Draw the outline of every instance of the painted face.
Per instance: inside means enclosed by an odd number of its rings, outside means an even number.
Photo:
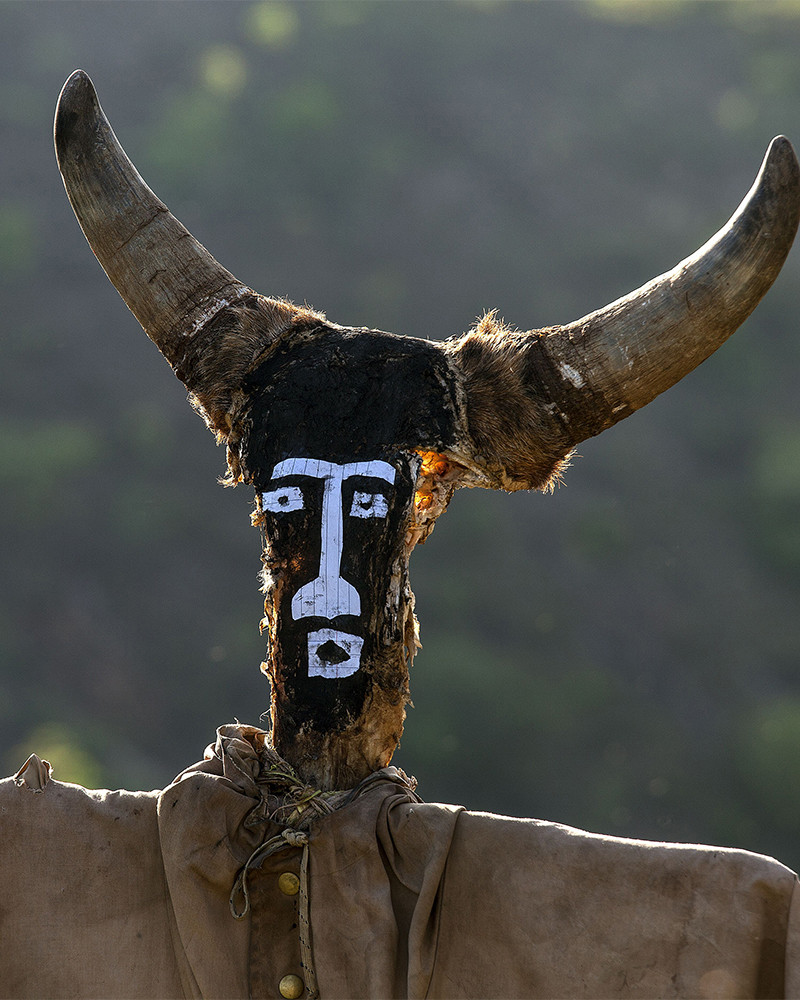
[[[362,626],[362,599],[358,588],[343,576],[345,535],[352,546],[363,532],[351,530],[350,519],[386,522],[396,479],[396,469],[386,461],[376,460],[340,464],[322,460],[296,457],[281,461],[273,468],[272,477],[275,487],[260,494],[261,511],[281,521],[309,508],[319,510],[319,519],[310,519],[309,527],[319,531],[319,555],[315,577],[300,586],[291,596],[291,618],[293,622],[310,623],[313,629],[307,633],[307,676],[334,679],[349,677],[359,669],[364,638],[355,631]],[[304,548],[317,552],[316,539],[308,538]],[[359,560],[348,553],[348,566],[355,569]],[[375,582],[361,578],[361,589],[372,587]],[[374,533],[377,541],[383,533],[382,523]]]
[[[339,461],[296,455],[277,461],[256,497],[257,519],[263,533],[263,572],[268,650],[267,671],[273,682],[273,696],[282,703],[281,717],[291,716],[295,725],[311,722],[315,727],[340,728],[361,711],[371,683],[385,675],[397,691],[397,668],[405,659],[404,646],[413,640],[413,601],[407,579],[407,538],[419,458],[398,453],[379,458]]]

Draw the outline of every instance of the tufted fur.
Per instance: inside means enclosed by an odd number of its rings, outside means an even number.
[[[536,378],[537,361],[534,357],[538,340],[545,332],[522,334],[508,327],[492,312],[487,314],[465,335],[445,342],[443,346],[460,376],[467,401],[467,432],[475,450],[475,462],[484,468],[494,487],[509,490],[530,489],[551,490],[567,467],[572,450],[571,440],[564,419],[555,405],[546,403],[548,396],[539,392],[544,376],[543,372]]]
[[[306,307],[299,307],[287,301],[269,298],[254,293],[218,313],[189,344],[181,358],[174,363],[175,374],[190,388],[190,400],[216,434],[227,436],[231,427],[231,415],[235,407],[235,398],[245,375],[260,363],[273,347],[288,334],[304,332],[324,322],[325,316]]]

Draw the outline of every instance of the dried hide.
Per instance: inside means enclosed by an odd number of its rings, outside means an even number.
[[[47,767],[0,782],[3,885],[0,964],[0,994],[4,997],[236,998],[253,997],[522,997],[776,997],[797,995],[800,930],[795,874],[771,859],[741,851],[616,839],[533,820],[518,820],[420,801],[406,775],[392,766],[375,773],[350,793],[331,793],[321,816],[309,807],[276,813],[276,763],[258,729],[232,725],[221,729],[202,759],[162,792],[93,791],[47,779]],[[43,789],[36,795],[25,784],[29,773]]]

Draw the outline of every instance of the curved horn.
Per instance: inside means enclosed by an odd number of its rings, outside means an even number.
[[[57,160],[70,202],[93,252],[135,317],[190,390],[195,388],[203,328],[225,308],[254,293],[220,265],[168,210],[142,179],[120,145],[101,108],[91,79],[79,69],[64,84],[56,110],[54,130]]]
[[[489,474],[506,489],[544,485],[573,446],[599,433],[646,404],[681,379],[714,352],[749,315],[776,278],[792,244],[800,217],[800,167],[789,140],[779,135],[771,143],[755,183],[728,223],[692,256],[630,294],[568,325],[524,333],[508,332],[489,321],[448,348],[465,379],[470,433],[483,454],[491,453]],[[479,369],[491,370],[498,399],[494,407],[489,397],[489,379]],[[508,420],[498,410],[512,413],[522,431],[514,437]],[[492,444],[492,438],[500,439],[501,454]]]

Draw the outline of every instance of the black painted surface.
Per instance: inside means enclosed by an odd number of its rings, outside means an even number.
[[[387,613],[387,600],[393,568],[399,559],[405,575],[404,539],[413,500],[418,449],[443,449],[455,442],[455,388],[440,350],[423,341],[375,332],[325,328],[305,341],[280,348],[250,376],[244,388],[254,400],[244,422],[241,465],[259,494],[280,485],[295,485],[303,491],[303,509],[282,513],[263,512],[262,529],[267,587],[267,616],[277,616],[268,662],[280,709],[275,736],[309,727],[319,732],[338,732],[358,718],[370,702],[373,683],[383,687],[394,701],[404,697],[403,652],[404,598]],[[378,459],[389,463],[396,471],[395,483],[357,475],[344,481],[342,489],[343,536],[341,576],[356,589],[361,600],[361,615],[327,619],[312,617],[293,620],[291,606],[295,593],[319,574],[324,481],[309,476],[271,477],[276,464],[287,458],[312,458],[340,464]],[[335,679],[308,676],[308,633],[330,627],[364,638],[360,669],[350,677]],[[349,517],[355,490],[383,493],[389,506],[385,518]]]
[[[303,343],[292,343],[278,348],[245,382],[242,389],[253,398],[242,448],[249,480],[260,489],[278,460],[305,452],[332,461],[378,458],[394,450],[443,450],[456,444],[455,389],[449,367],[438,346],[423,340],[367,330],[344,330],[326,327]]]

